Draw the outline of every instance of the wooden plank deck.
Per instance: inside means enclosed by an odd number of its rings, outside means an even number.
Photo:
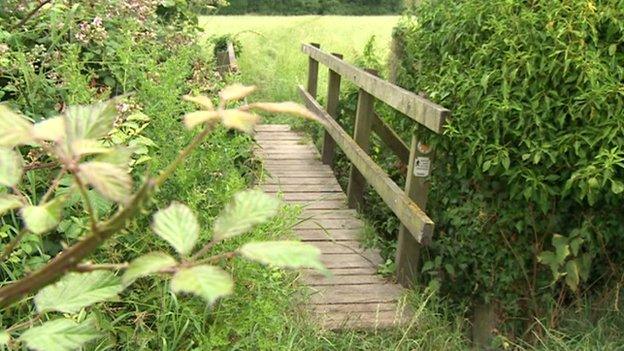
[[[287,203],[304,205],[304,209],[301,215],[302,222],[294,228],[303,242],[308,242],[320,248],[323,262],[333,274],[329,277],[312,272],[304,272],[302,279],[311,289],[310,307],[321,325],[328,329],[372,329],[398,327],[410,321],[410,314],[403,304],[404,291],[399,285],[388,281],[377,274],[377,267],[383,260],[377,251],[364,249],[360,246],[359,237],[364,225],[355,212],[347,207],[346,198],[330,167],[322,164],[318,151],[299,134],[292,131],[288,125],[261,125],[256,128],[255,139],[258,145],[255,150],[256,155],[264,160],[264,166],[269,176],[262,184],[263,190],[280,197]]]

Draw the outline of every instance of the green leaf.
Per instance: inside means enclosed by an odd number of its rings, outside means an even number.
[[[43,323],[41,326],[33,327],[27,330],[18,338],[25,343],[29,349],[40,351],[71,351],[79,349],[88,342],[100,337],[100,333],[96,329],[94,320],[90,319],[78,323],[70,319],[62,318]]]
[[[125,202],[131,194],[132,190],[132,180],[126,169],[120,166],[108,163],[97,161],[90,161],[79,165],[80,176],[84,178],[85,182],[91,185],[102,195],[106,198],[118,202]]]
[[[214,240],[219,241],[242,234],[250,230],[254,226],[265,222],[276,214],[279,208],[280,203],[277,199],[266,194],[258,190],[249,190],[235,195],[233,202],[229,204],[216,220],[214,226]]]
[[[549,266],[554,277],[557,278],[559,275],[559,268],[560,264],[555,253],[554,253],[550,251],[544,251],[538,255],[538,261],[543,264]]]
[[[0,346],[7,346],[9,343],[11,339],[11,338],[10,334],[3,330],[4,331],[0,331]]]
[[[199,233],[200,228],[197,219],[191,210],[186,206],[180,203],[173,203],[166,209],[158,211],[154,216],[154,220],[152,228],[155,233],[174,247],[177,252],[183,255],[190,254],[196,243]]]
[[[132,261],[122,277],[122,282],[125,287],[131,284],[137,279],[157,272],[164,269],[176,266],[177,262],[173,257],[161,252],[153,252],[144,255]]]
[[[579,269],[577,265],[576,260],[571,260],[566,263],[566,283],[570,288],[571,290],[576,291],[578,287],[580,281],[579,274]]]
[[[83,308],[99,302],[114,299],[123,289],[120,279],[112,273],[108,271],[94,271],[86,273],[70,273],[64,276],[60,281],[41,290],[35,297],[35,304],[39,312],[50,311],[57,311],[65,313],[77,313]]]
[[[65,121],[66,135],[69,142],[82,139],[98,139],[107,135],[113,129],[113,125],[117,115],[116,104],[116,100],[111,100],[86,106],[69,106],[63,117]]]
[[[562,264],[570,253],[570,249],[568,243],[569,241],[567,237],[558,234],[554,234],[552,239],[552,243],[556,250],[556,256],[559,264]]]
[[[611,185],[611,191],[615,194],[619,194],[623,192],[624,192],[624,183],[621,182],[616,180],[612,180]]]
[[[34,137],[41,140],[52,141],[59,141],[65,138],[65,123],[63,117],[53,117],[55,118],[50,118],[35,124],[33,132]]]
[[[264,264],[278,267],[291,268],[311,268],[321,270],[326,270],[320,260],[321,255],[321,251],[315,246],[296,241],[270,241],[268,242],[254,242],[246,244],[239,249],[240,253],[247,258]]]
[[[23,171],[23,163],[21,155],[16,151],[8,148],[0,147],[0,185],[11,187],[19,183],[21,179]]]
[[[7,194],[3,194],[1,195],[0,196],[0,216],[7,212],[21,207],[22,203],[19,197],[14,195]]]
[[[7,147],[12,147],[20,145],[29,144],[33,142],[32,131],[33,133],[33,125],[22,115],[16,113],[9,109],[6,105],[0,104],[0,146]]]
[[[81,140],[76,140],[72,142],[71,147],[73,155],[80,156],[98,154],[107,153],[112,151],[112,149],[107,147],[100,142],[96,140],[88,139],[79,139]]]
[[[25,223],[27,229],[36,234],[43,234],[55,229],[61,220],[61,216],[63,207],[63,198],[59,197],[43,205],[37,206],[27,206],[22,208],[21,215]]]
[[[171,283],[171,287],[172,291],[177,293],[182,292],[195,294],[205,299],[210,305],[219,298],[228,295],[232,293],[234,284],[229,274],[221,269],[217,267],[205,265],[201,265],[181,270],[173,276]]]

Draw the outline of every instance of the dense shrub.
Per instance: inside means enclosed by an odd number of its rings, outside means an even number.
[[[455,297],[500,302],[502,319],[543,315],[547,308],[564,304],[576,296],[606,288],[613,277],[620,277],[624,245],[624,72],[624,0],[592,1],[426,0],[415,10],[416,16],[405,18],[395,35],[404,51],[398,83],[413,91],[424,91],[433,100],[451,109],[454,113],[443,136],[437,137],[424,130],[416,130],[417,135],[436,146],[437,157],[428,211],[437,223],[437,233],[423,269],[428,277],[441,281],[443,290]],[[394,125],[411,130],[404,119],[394,119]]]
[[[366,15],[395,14],[400,12],[402,7],[402,0],[281,0],[277,1],[271,0],[229,0],[230,5],[221,9],[219,13],[228,15],[249,14],[282,15],[328,14],[347,15]]]

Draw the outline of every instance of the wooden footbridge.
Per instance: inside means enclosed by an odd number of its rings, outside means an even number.
[[[263,159],[267,177],[262,186],[265,191],[282,197],[285,202],[303,205],[302,222],[294,228],[301,239],[320,248],[324,263],[333,274],[329,277],[306,273],[302,279],[311,289],[311,306],[323,325],[331,329],[354,328],[359,329],[384,328],[402,325],[410,321],[411,314],[402,302],[404,291],[400,284],[409,287],[418,273],[419,249],[431,240],[434,223],[425,213],[429,175],[434,151],[414,138],[409,148],[375,113],[375,100],[385,103],[436,133],[440,133],[449,111],[417,95],[378,78],[374,73],[360,69],[343,61],[340,55],[324,53],[316,44],[302,46],[302,51],[309,56],[309,71],[307,88],[300,87],[301,95],[308,108],[324,121],[325,133],[322,154],[302,135],[291,130],[288,125],[265,125],[257,127],[255,138],[258,145],[255,153]],[[382,261],[378,251],[362,249],[359,239],[365,224],[358,218],[356,210],[362,207],[364,189],[371,185],[402,223],[396,259],[398,284],[377,274],[377,267]],[[406,190],[399,188],[379,166],[367,155],[372,131],[408,165]],[[332,117],[337,115],[340,87],[342,76],[360,88],[356,115],[354,137],[349,136]],[[340,147],[352,164],[348,188],[345,195],[331,170],[336,146]],[[319,62],[329,68],[326,109],[316,102]]]

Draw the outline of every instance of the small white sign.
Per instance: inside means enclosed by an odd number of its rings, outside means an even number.
[[[429,157],[417,157],[415,161],[414,170],[414,176],[419,177],[428,177],[430,173],[431,161]]]

